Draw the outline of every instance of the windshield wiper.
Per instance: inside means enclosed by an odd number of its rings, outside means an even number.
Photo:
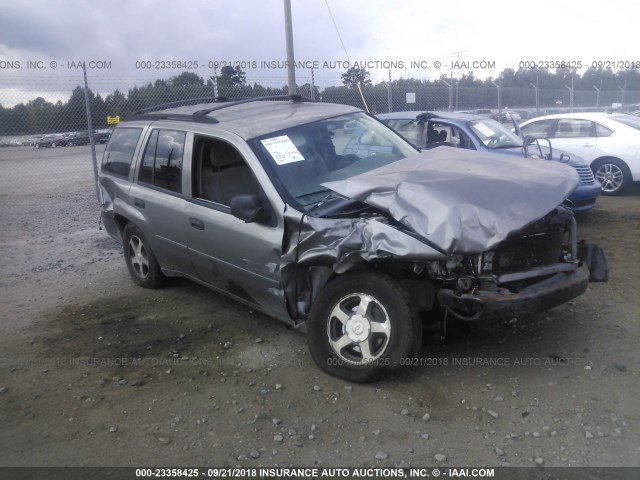
[[[522,148],[522,144],[503,144],[505,145],[500,145],[495,147],[491,147],[491,148],[496,149],[518,148]]]
[[[339,195],[332,191],[328,191],[330,192],[318,202],[306,211],[307,215],[309,215],[318,208],[323,205],[328,201],[333,198],[339,198]],[[314,193],[318,193],[320,192],[316,192]]]
[[[299,195],[295,197],[297,200],[306,198],[311,196],[320,194],[326,192],[331,192],[331,191],[327,189],[323,189],[323,190],[316,191],[303,194]]]

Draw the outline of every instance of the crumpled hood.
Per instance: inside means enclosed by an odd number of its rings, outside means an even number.
[[[409,229],[447,253],[478,253],[490,249],[513,232],[542,217],[564,201],[578,185],[579,177],[574,169],[560,163],[540,160],[508,158],[498,155],[460,149],[441,147],[418,154],[344,180],[327,182],[323,185],[341,195],[354,200],[365,202],[386,212]]]

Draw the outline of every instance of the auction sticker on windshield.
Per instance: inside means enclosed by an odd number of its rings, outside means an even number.
[[[486,136],[489,137],[494,134],[494,131],[492,130],[487,126],[483,123],[478,123],[473,125],[473,128],[480,132]]]
[[[262,143],[277,164],[280,165],[306,160],[287,135],[261,140]]]

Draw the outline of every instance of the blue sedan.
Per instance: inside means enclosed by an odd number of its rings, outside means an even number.
[[[429,112],[421,113],[409,111],[384,114],[376,116],[383,122],[395,130],[421,150],[444,146],[482,151],[518,157],[541,158],[562,162],[576,169],[581,181],[569,198],[573,211],[589,210],[594,207],[602,187],[594,177],[589,167],[583,160],[552,148],[551,143],[536,139],[533,143],[526,142],[495,120],[473,114],[449,112]]]

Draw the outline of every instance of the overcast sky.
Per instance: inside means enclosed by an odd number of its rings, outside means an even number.
[[[319,69],[314,71],[316,83],[322,86],[339,83],[345,68],[325,67],[324,61],[373,61],[404,62],[405,69],[392,68],[391,77],[438,78],[454,60],[495,62],[495,68],[475,69],[475,77],[494,76],[507,67],[518,69],[520,61],[581,61],[586,67],[594,61],[640,61],[637,36],[640,29],[640,8],[636,2],[619,0],[597,1],[537,0],[525,11],[523,2],[481,0],[453,2],[409,0],[291,0],[296,60],[319,61]],[[70,61],[110,61],[111,69],[94,69],[89,72],[90,87],[96,92],[109,93],[117,86],[124,90],[153,78],[168,78],[185,70],[136,70],[136,61],[199,61],[197,73],[205,78],[215,73],[207,66],[208,61],[247,62],[282,61],[286,59],[284,28],[283,0],[187,0],[180,2],[141,0],[64,0],[32,1],[0,0],[0,104],[7,106],[42,95],[49,100],[65,99],[82,78],[81,71],[67,68]],[[248,81],[273,86],[286,85],[286,71],[245,68]],[[375,83],[389,76],[388,70],[370,68]],[[298,85],[310,81],[310,69],[298,71]],[[345,54],[327,7],[328,2],[346,48]],[[429,68],[410,69],[411,60],[425,61]],[[41,69],[27,69],[27,61],[40,62]],[[433,68],[434,61],[442,62],[440,69]]]

